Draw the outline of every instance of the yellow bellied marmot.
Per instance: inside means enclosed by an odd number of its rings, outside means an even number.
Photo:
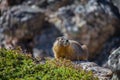
[[[88,50],[86,45],[82,45],[76,41],[67,39],[68,38],[62,37],[58,37],[54,43],[53,46],[52,50],[53,48],[54,55],[56,59],[63,58],[69,59],[70,60],[74,60],[72,61],[77,60],[88,60]]]

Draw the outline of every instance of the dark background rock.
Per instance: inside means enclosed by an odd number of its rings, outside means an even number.
[[[110,9],[114,14],[116,17],[120,19],[119,6],[118,7],[119,3],[119,0],[97,0],[97,1],[102,7],[103,5],[106,6],[110,7]],[[107,8],[103,7],[104,10],[107,10],[105,9]],[[116,6],[116,4],[117,4],[117,5]]]
[[[118,0],[109,0],[112,2],[110,3],[117,7],[116,9],[119,10],[119,14],[120,13],[120,1]],[[119,16],[120,16],[120,15],[119,15]]]
[[[95,58],[96,63],[97,63],[102,66],[105,66],[108,60],[109,55],[116,49],[120,46],[120,36],[115,36],[114,34],[114,37],[108,39],[104,45],[101,51],[97,56],[96,54],[97,61]]]
[[[6,0],[9,6],[12,6],[20,4],[24,1],[26,0]]]
[[[54,25],[47,22],[46,23],[48,24],[44,25],[44,30],[40,31],[42,32],[34,38],[35,46],[34,47],[40,50],[41,50],[45,51],[48,55],[53,57],[54,56],[53,53],[52,48],[53,44],[56,39],[56,37],[61,36],[63,35],[60,33],[60,32]],[[33,54],[34,54],[34,53],[33,52]]]

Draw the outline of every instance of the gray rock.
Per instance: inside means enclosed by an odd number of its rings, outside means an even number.
[[[15,47],[18,46],[22,46],[22,47],[26,45],[27,45],[27,46],[28,48],[26,49],[31,48],[29,47],[28,46],[31,46],[31,43],[33,44],[32,40],[35,35],[39,33],[40,33],[41,29],[43,25],[44,19],[45,17],[42,10],[35,6],[31,6],[17,5],[19,6],[14,6],[10,8],[1,15],[3,16],[0,16],[0,27],[1,35],[2,33],[5,37],[4,40],[4,44],[2,41],[1,44],[3,43],[5,48],[6,45],[6,48],[8,44],[12,46]],[[16,43],[14,43],[15,45],[13,46],[13,43],[11,42],[15,42],[16,40]],[[29,42],[30,40],[31,42]],[[15,38],[15,41],[14,40]]]
[[[29,6],[15,6],[11,8],[11,9],[4,13],[2,17],[3,19],[2,23],[0,25],[1,29],[3,29],[5,34],[12,36],[21,38],[25,37],[32,36],[36,33],[39,32],[42,26],[43,20],[44,20],[44,16],[41,11],[40,9],[33,7],[35,8],[33,8]]]
[[[113,75],[112,80],[120,80],[120,75],[119,77],[120,73],[120,46],[119,48],[113,51],[112,53],[109,57],[108,61],[108,65],[113,72]]]
[[[99,78],[99,80],[110,80],[110,79],[112,75],[112,71],[109,69],[98,66],[97,64],[93,62],[83,61],[74,61],[76,62],[72,62],[76,65],[74,66],[81,67],[83,68],[81,69],[88,71],[92,71],[94,75],[94,76]]]

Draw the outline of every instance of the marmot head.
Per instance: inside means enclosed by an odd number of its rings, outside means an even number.
[[[57,41],[59,46],[62,46],[66,47],[70,45],[70,43],[68,39],[64,37],[59,37],[55,40]]]

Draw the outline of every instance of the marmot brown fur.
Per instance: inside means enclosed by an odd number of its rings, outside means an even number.
[[[54,43],[53,46],[52,50],[53,48],[54,55],[56,59],[63,58],[65,58],[71,60],[88,60],[88,50],[86,45],[82,45],[76,41],[67,39],[68,38],[62,37],[58,37]]]

